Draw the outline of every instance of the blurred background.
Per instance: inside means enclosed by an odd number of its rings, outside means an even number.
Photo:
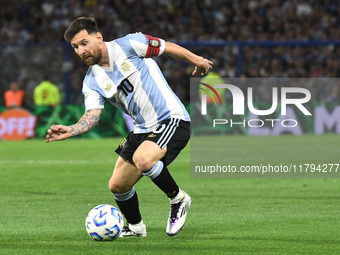
[[[218,77],[227,78],[243,77],[252,78],[335,78],[340,77],[340,6],[338,0],[248,0],[172,0],[71,0],[67,1],[41,0],[2,0],[0,12],[0,94],[0,111],[6,110],[5,93],[13,87],[12,91],[21,90],[23,94],[18,96],[19,105],[37,115],[37,128],[42,123],[47,123],[40,131],[36,130],[37,136],[41,136],[49,123],[48,116],[57,115],[56,121],[60,120],[67,124],[77,120],[73,117],[81,116],[83,108],[82,82],[88,68],[73,51],[69,44],[64,41],[63,34],[68,25],[79,16],[95,17],[106,42],[131,33],[140,32],[178,43],[196,53],[214,61],[213,73]],[[155,58],[171,87],[186,106],[190,101],[190,80],[193,67],[165,56]],[[314,100],[339,103],[340,84],[333,82],[325,84],[315,84],[310,87]],[[55,95],[47,102],[39,101],[39,96],[45,97],[43,90],[38,91],[38,85],[49,86]],[[123,135],[126,130],[123,119],[118,118],[114,128],[118,132],[109,135]],[[268,94],[263,93],[263,101]],[[7,97],[14,99],[14,94]],[[7,108],[14,105],[8,104]]]

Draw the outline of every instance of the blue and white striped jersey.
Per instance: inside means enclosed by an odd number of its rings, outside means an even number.
[[[131,116],[134,120],[135,126],[134,133],[145,133],[150,132],[162,121],[169,118],[177,118],[189,121],[190,119],[188,112],[169,86],[155,61],[149,57],[161,55],[164,51],[166,45],[164,40],[139,33],[134,33],[110,42],[105,42],[108,50],[110,63],[110,67],[106,67],[94,65],[89,68],[83,83],[83,93],[85,97],[85,102],[86,110],[93,109],[104,108],[104,102],[107,100],[111,103]]]

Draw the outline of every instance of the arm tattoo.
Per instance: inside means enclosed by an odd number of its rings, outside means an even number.
[[[85,113],[79,120],[76,124],[70,126],[71,130],[71,136],[74,136],[79,135],[85,133],[89,131],[99,123],[100,117],[103,111],[102,109],[90,109],[92,110],[87,110]]]

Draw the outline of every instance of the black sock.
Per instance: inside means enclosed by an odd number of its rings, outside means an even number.
[[[129,199],[125,201],[117,201],[116,199],[116,202],[120,210],[124,215],[128,223],[132,224],[136,224],[140,222],[142,219],[139,209],[139,204],[138,199],[136,191],[135,194]]]
[[[179,188],[178,186],[170,174],[166,166],[164,165],[162,170],[161,173],[155,178],[151,180],[170,198],[172,198],[176,196],[179,192]]]

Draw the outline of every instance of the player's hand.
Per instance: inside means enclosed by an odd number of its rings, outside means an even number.
[[[48,129],[47,133],[45,142],[46,141],[47,142],[58,141],[66,139],[70,137],[70,129],[68,126],[60,125],[54,125],[54,124]]]
[[[192,74],[193,75],[197,74],[195,73],[201,73],[199,74],[203,75],[207,74],[210,70],[211,69],[212,69],[213,62],[210,61],[210,60],[203,58],[200,64],[194,67],[196,68],[194,70]]]

